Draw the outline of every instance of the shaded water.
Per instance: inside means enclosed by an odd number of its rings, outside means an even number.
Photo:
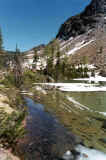
[[[26,101],[28,109],[27,123],[26,126],[27,133],[23,141],[22,143],[21,141],[19,148],[20,148],[21,156],[26,160],[53,160],[60,159],[67,150],[73,150],[79,139],[62,126],[55,118],[48,113],[44,111],[44,106],[40,104],[36,103],[34,103],[31,99],[27,98],[26,97]]]

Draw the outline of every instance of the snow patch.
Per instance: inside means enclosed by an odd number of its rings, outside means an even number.
[[[76,44],[75,48],[74,48],[65,54],[70,55],[76,54],[75,53],[75,52],[88,45],[95,40],[92,40],[90,41],[86,43],[85,44],[83,40],[82,42]]]
[[[103,115],[106,116],[106,112],[98,112],[98,113]]]
[[[95,77],[83,78],[73,79],[76,80],[80,80],[87,81],[92,82],[90,81],[99,82],[106,82],[106,77],[98,76],[100,75],[95,75]]]
[[[65,86],[61,86],[59,89],[62,91],[64,91],[71,92],[69,91],[74,92],[87,92],[100,91],[106,91],[106,87],[103,86],[103,87],[91,84],[87,84],[83,83],[84,84],[78,83],[74,84],[71,84],[66,86],[65,84]]]
[[[95,84],[80,83],[33,83],[35,84],[48,85],[57,87],[58,89],[62,91],[73,92],[86,92],[101,91],[106,91],[106,87],[104,86],[99,86]]]
[[[80,154],[77,159],[78,160],[106,160],[106,154],[100,151],[94,149],[90,149],[80,145],[79,144],[76,148],[76,151],[80,152]]]

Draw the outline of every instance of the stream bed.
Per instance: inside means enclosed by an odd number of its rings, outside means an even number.
[[[36,103],[31,99],[29,98],[25,98],[28,109],[27,123],[26,126],[27,133],[23,141],[22,143],[21,141],[19,148],[21,156],[23,159],[28,160],[54,160],[62,158],[63,155],[64,157],[64,153],[68,154],[69,158],[71,156],[70,151],[70,150],[74,150],[76,144],[77,145],[80,141],[80,139],[74,135],[69,131],[62,126],[56,119],[55,117],[48,113],[44,111],[44,106],[40,104]],[[76,151],[75,156],[78,154]]]
[[[26,128],[27,132],[24,139],[20,144],[19,147],[20,154],[23,160],[105,160],[106,158],[106,154],[101,152],[94,149],[89,149],[79,144],[82,143],[82,142],[79,137],[78,137],[71,133],[71,132],[58,122],[58,121],[54,116],[47,112],[45,112],[44,105],[37,103],[35,103],[32,99],[28,98],[25,98],[28,109],[28,113],[26,123]]]

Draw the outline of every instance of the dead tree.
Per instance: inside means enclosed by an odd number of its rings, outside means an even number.
[[[22,57],[18,48],[16,46],[16,51],[14,55],[13,62],[13,67],[14,65],[13,69],[15,80],[15,84],[18,88],[19,87],[21,86],[23,81],[22,80],[22,73],[23,75],[22,69],[22,65],[21,67],[22,61]]]

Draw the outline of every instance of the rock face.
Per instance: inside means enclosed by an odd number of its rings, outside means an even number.
[[[68,19],[65,23],[61,25],[59,32],[56,37],[60,39],[67,40],[71,37],[75,37],[84,33],[85,33],[91,29],[95,29],[97,25],[103,25],[101,24],[105,23],[105,18],[104,18],[106,14],[106,0],[92,0],[90,4],[86,7],[84,11],[81,13]]]
[[[19,158],[15,156],[10,152],[1,148],[0,149],[0,160],[21,160]]]
[[[7,96],[2,94],[0,94],[0,111],[4,111],[5,113],[10,114],[14,111],[15,111],[15,110],[11,108],[9,104],[9,100]]]

